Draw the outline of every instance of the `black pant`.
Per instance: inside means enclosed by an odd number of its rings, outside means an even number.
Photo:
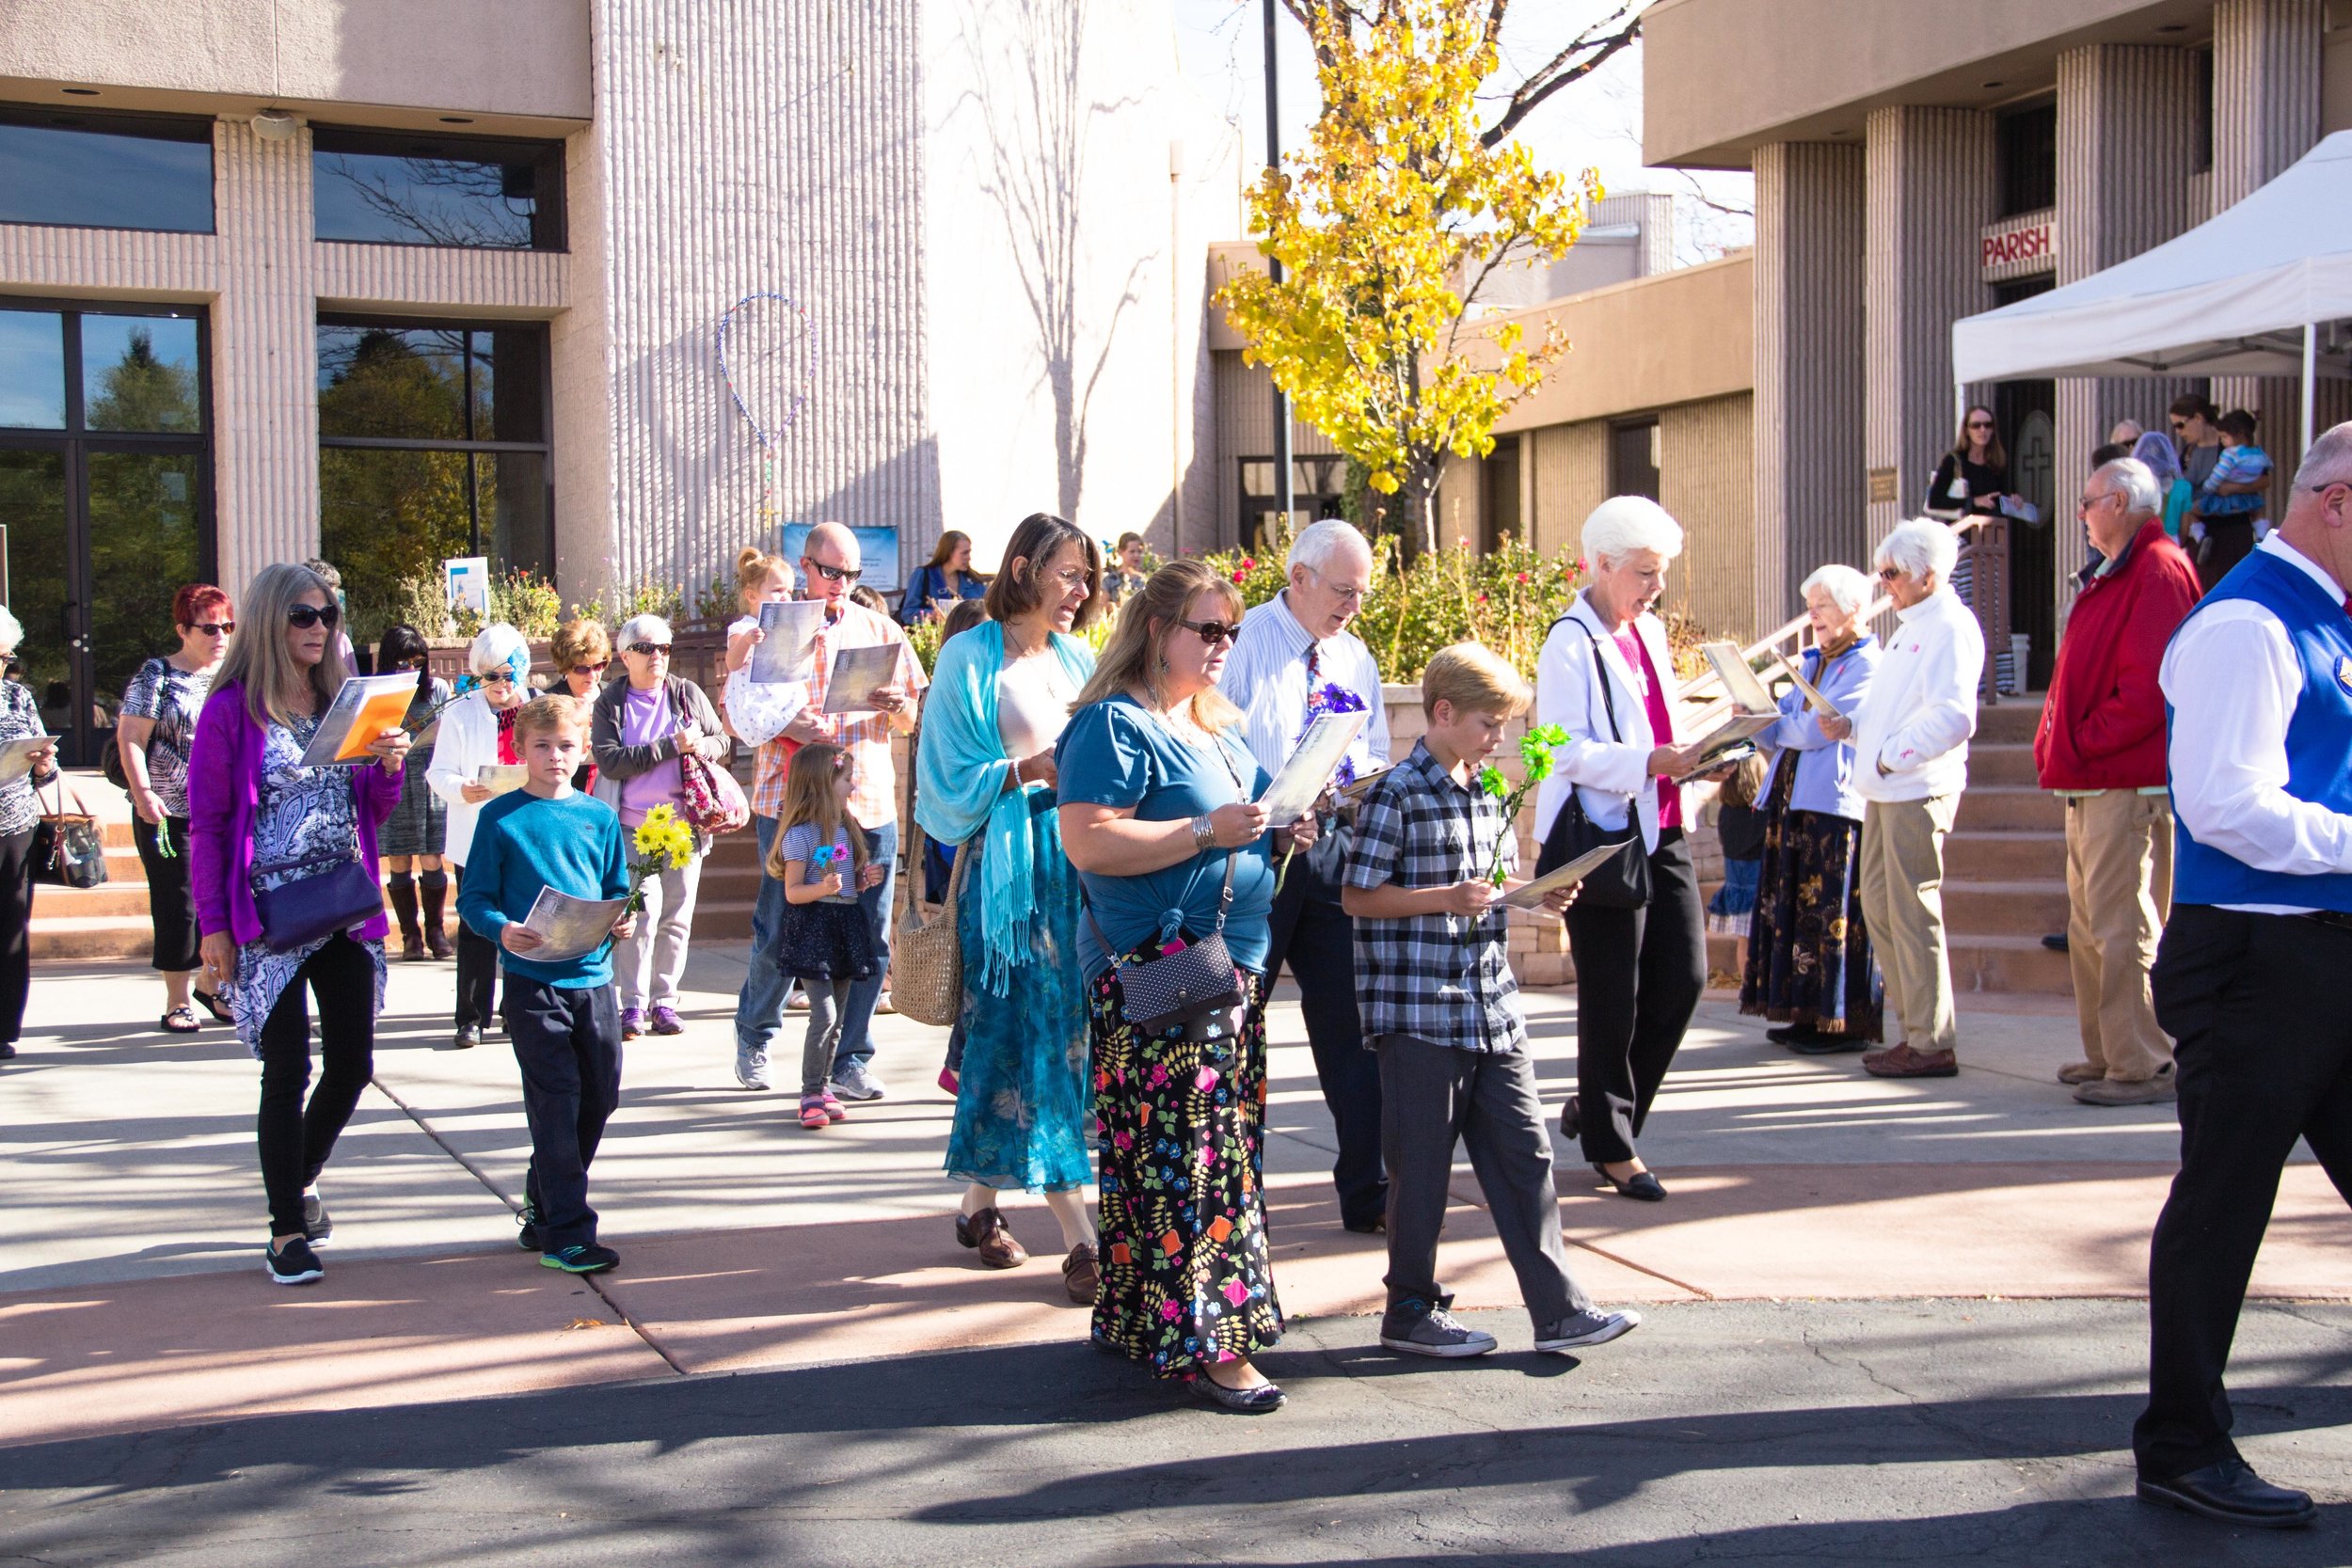
[[[2255,544],[2253,517],[2249,515],[2240,518],[2204,521],[2205,538],[2198,568],[2202,589],[2209,594],[2232,569],[2252,552]]]
[[[2294,916],[2254,914],[2181,904],[2172,910],[2151,976],[2158,1022],[2174,1037],[2182,1163],[2153,1233],[2150,1264],[2151,1400],[2133,1430],[2138,1473],[2162,1481],[2235,1455],[2223,1376],[2248,1280],[2272,1210],[2281,1169],[2298,1136],[2306,1140],[2341,1194],[2352,1200],[2352,1013],[2330,988],[2329,978],[2352,964],[2352,933]]]
[[[503,1021],[520,1069],[526,1115],[533,1148],[525,1188],[543,1252],[596,1242],[596,1215],[587,1199],[587,1174],[608,1121],[618,1104],[622,1058],[617,1006],[611,984],[569,990],[512,974],[506,976]]]
[[[1707,975],[1704,919],[1693,864],[1680,828],[1663,831],[1649,859],[1653,898],[1643,911],[1570,905],[1564,916],[1577,984],[1579,1094],[1583,1158],[1592,1163],[1629,1161],[1651,1106],[1704,990]]]
[[[256,1139],[274,1237],[303,1232],[303,1191],[322,1171],[372,1075],[375,975],[373,957],[360,943],[338,932],[310,956],[278,997],[261,1031],[262,1083]],[[306,1106],[303,1098],[310,1077],[310,1015],[303,996],[306,982],[320,1006],[322,1075]]]
[[[133,836],[145,873],[152,928],[152,968],[165,973],[186,973],[200,968],[199,926],[191,892],[188,863],[190,841],[188,817],[167,817],[160,830],[134,813]],[[165,854],[162,843],[167,839],[171,853]]]
[[[495,996],[499,976],[499,947],[462,920],[458,922],[455,948],[456,989],[454,1021],[460,1030],[469,1024],[486,1028],[497,1014]],[[463,866],[455,866],[458,888],[462,890]]]
[[[28,994],[30,974],[29,927],[35,887],[29,852],[36,829],[32,827],[0,837],[0,1041],[13,1043],[20,1038]]]
[[[1303,852],[1294,862],[1271,913],[1271,940],[1265,970],[1270,985],[1287,960],[1300,990],[1303,1016],[1322,1093],[1333,1120],[1338,1150],[1332,1172],[1343,1223],[1363,1227],[1384,1218],[1388,1187],[1382,1162],[1382,1105],[1379,1057],[1364,1044],[1357,1001],[1352,922],[1339,907],[1337,885]]]

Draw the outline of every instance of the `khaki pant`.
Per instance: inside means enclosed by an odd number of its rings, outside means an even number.
[[[1861,849],[1860,890],[1867,927],[1885,981],[1886,1012],[1900,1021],[1901,1037],[1917,1053],[1956,1050],[1957,1029],[1941,899],[1943,842],[1955,821],[1957,795],[1913,801],[1867,801]]]
[[[2154,1019],[2149,976],[2170,905],[2173,819],[2168,797],[2110,790],[2066,801],[2067,881],[2070,908],[2068,947],[2085,1055],[2109,1080],[2135,1082],[2150,1079],[2171,1065],[2171,1045]]]

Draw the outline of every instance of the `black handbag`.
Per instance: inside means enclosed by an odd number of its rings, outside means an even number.
[[[308,870],[308,874],[254,894],[262,930],[262,942],[274,953],[289,953],[373,919],[383,911],[382,889],[366,864],[355,853],[255,867],[256,874]]]
[[[1650,863],[1641,843],[1638,809],[1629,808],[1625,830],[1608,830],[1594,821],[1582,806],[1575,784],[1569,783],[1565,800],[1538,853],[1535,871],[1539,877],[1606,845],[1631,843],[1633,852],[1620,854],[1603,863],[1579,883],[1578,902],[1586,908],[1645,909],[1652,897]],[[1577,623],[1592,648],[1594,674],[1601,693],[1613,739],[1622,744],[1623,738],[1596,640],[1588,626]]]
[[[85,890],[104,884],[110,877],[105,862],[103,830],[95,817],[85,812],[65,810],[65,789],[60,780],[57,810],[42,812],[27,850],[33,880]],[[40,803],[38,788],[34,799]]]
[[[1183,1026],[1203,1025],[1200,1032],[1209,1038],[1238,1033],[1232,1013],[1244,1000],[1238,974],[1221,933],[1232,897],[1235,851],[1229,853],[1216,924],[1209,934],[1177,950],[1144,960],[1116,959],[1116,966],[1122,991],[1122,1013],[1128,1022],[1147,1035],[1156,1036]],[[1089,907],[1087,920],[1107,957],[1117,953]]]

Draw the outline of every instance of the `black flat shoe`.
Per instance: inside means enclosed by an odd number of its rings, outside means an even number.
[[[1808,1037],[1789,1041],[1788,1047],[1794,1053],[1812,1056],[1867,1052],[1872,1048],[1870,1042],[1851,1035],[1825,1035],[1818,1033]]]
[[[2164,1481],[2143,1477],[2137,1481],[2137,1496],[2143,1501],[2166,1505],[2228,1524],[2267,1528],[2303,1528],[2314,1523],[2317,1513],[2308,1493],[2266,1484],[2243,1459],[2231,1457]]]
[[[1601,1164],[1596,1163],[1593,1167],[1597,1175],[1613,1187],[1617,1195],[1646,1202],[1663,1201],[1668,1194],[1652,1172],[1645,1170],[1629,1179],[1621,1180],[1611,1175]]]
[[[1767,1029],[1765,1033],[1766,1041],[1784,1046],[1792,1046],[1820,1038],[1819,1031],[1809,1024],[1792,1023]]]
[[[217,992],[209,993],[197,991],[193,993],[195,1003],[205,1009],[215,1021],[226,1024],[234,1025],[234,1015],[222,1002]]]
[[[1270,1382],[1247,1389],[1231,1389],[1217,1384],[1203,1372],[1191,1379],[1191,1386],[1197,1396],[1215,1407],[1232,1413],[1249,1415],[1267,1414],[1279,1409],[1286,1402],[1286,1397],[1279,1387]]]
[[[1560,1119],[1562,1135],[1569,1142],[1581,1142],[1581,1104],[1579,1096],[1571,1094],[1563,1104]]]

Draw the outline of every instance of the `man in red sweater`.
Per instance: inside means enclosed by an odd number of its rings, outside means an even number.
[[[2068,942],[2085,1059],[2058,1069],[2079,1101],[2098,1105],[2141,1104],[2174,1099],[2171,1045],[2155,1022],[2148,975],[2170,904],[2173,820],[2167,783],[2165,703],[2157,679],[2166,646],[2201,594],[2196,570],[2162,527],[2160,492],[2148,467],[2126,457],[2100,467],[2081,491],[2079,513],[2102,562],[2085,574],[2060,644],[2034,750],[2040,784],[2064,799],[2070,911]]]

